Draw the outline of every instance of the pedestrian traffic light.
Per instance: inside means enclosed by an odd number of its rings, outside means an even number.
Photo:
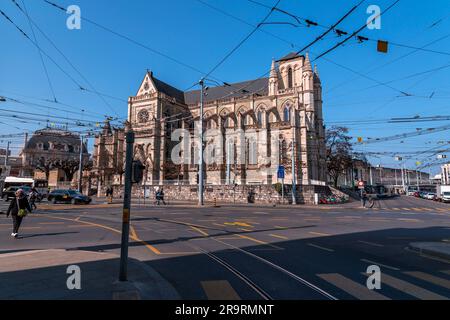
[[[378,40],[377,47],[377,51],[383,53],[387,53],[388,51],[388,42],[386,41]]]
[[[140,183],[142,180],[144,175],[144,171],[146,167],[138,160],[132,162],[132,183]]]

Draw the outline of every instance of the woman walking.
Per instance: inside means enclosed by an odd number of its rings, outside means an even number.
[[[30,214],[32,211],[26,196],[22,189],[18,189],[15,194],[15,198],[11,202],[9,207],[7,211],[7,218],[11,214],[13,221],[13,232],[11,235],[12,237],[17,238],[19,229],[23,219],[27,214],[27,210]]]

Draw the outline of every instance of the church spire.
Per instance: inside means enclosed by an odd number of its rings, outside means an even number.
[[[311,71],[312,73],[312,68],[311,63],[310,61],[308,51],[305,56],[304,67],[304,71]]]
[[[270,73],[270,78],[277,78],[277,73],[276,68],[275,61],[273,58],[272,61]]]

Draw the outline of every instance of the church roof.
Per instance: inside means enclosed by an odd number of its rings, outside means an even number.
[[[182,103],[184,103],[185,98],[184,95],[183,91],[180,90],[156,78],[152,76],[152,79],[157,90],[169,96],[174,98],[178,101]]]
[[[254,93],[262,95],[268,95],[268,84],[269,78],[259,78],[261,79],[252,80],[220,86],[208,88],[207,93],[205,97],[205,102],[213,101],[222,99],[237,98],[243,97]],[[192,90],[184,93],[184,99],[185,103],[189,105],[194,104],[198,104],[200,101],[200,90]]]
[[[292,52],[283,57],[278,60],[277,61],[277,62],[286,61],[293,59],[299,58],[304,56],[302,56],[297,54],[298,53]]]

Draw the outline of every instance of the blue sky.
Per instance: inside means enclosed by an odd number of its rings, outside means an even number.
[[[134,95],[146,70],[151,69],[157,77],[183,90],[200,79],[201,74],[131,43],[86,22],[82,22],[81,30],[70,30],[66,28],[67,15],[41,0],[24,0],[30,16],[98,91],[124,100],[105,98],[110,106],[106,105],[97,95],[82,91],[44,55],[44,58],[57,100],[71,106],[58,105],[30,98],[52,99],[52,95],[36,48],[8,22],[0,15],[2,46],[0,53],[0,95],[54,107],[64,111],[8,102],[0,104],[0,108],[22,112],[49,114],[73,119],[101,121],[103,114],[126,117],[128,96]],[[399,117],[448,115],[450,98],[450,68],[444,69],[389,83],[390,88],[383,86],[372,87],[379,82],[387,82],[450,64],[450,55],[439,54],[391,46],[388,54],[377,53],[375,42],[358,43],[351,39],[347,44],[316,61],[323,84],[324,116],[327,125],[343,121],[356,121],[349,126],[353,137],[381,137],[444,125],[449,122],[386,124],[362,124],[357,121]],[[196,0],[133,0],[54,0],[64,8],[72,4],[80,6],[82,16],[128,36],[156,50],[196,68],[207,72],[230,50],[251,31],[252,27],[241,22],[237,18],[256,26],[267,13],[268,9],[245,0],[201,0],[223,11],[218,12]],[[450,16],[450,0],[421,1],[417,0],[402,0],[382,18],[380,31],[366,29],[360,33],[372,39],[381,39],[416,47],[438,40],[426,49],[450,52]],[[212,75],[229,83],[257,78],[267,71],[273,58],[278,58],[305,45],[325,30],[319,27],[294,27],[286,25],[265,25],[260,28],[277,36],[258,31]],[[278,7],[326,26],[332,24],[359,1],[313,1],[281,0]],[[450,140],[448,131],[386,143],[365,145],[357,150],[407,152],[431,149],[439,146],[438,142]],[[338,27],[342,30],[354,31],[367,21],[366,8],[373,3],[385,9],[394,0],[379,0],[365,2]],[[39,46],[80,84],[89,86],[66,62],[44,37],[35,29]],[[2,117],[9,112],[0,111],[0,135],[38,129],[40,124]],[[0,8],[28,34],[33,36],[27,20],[10,0],[0,0]],[[339,41],[335,34],[331,34],[309,49],[312,59]],[[274,22],[296,22],[291,18],[275,11],[268,21]],[[373,163],[391,166],[398,165],[392,157],[371,158]],[[19,151],[21,139],[13,138],[13,152]],[[408,165],[413,168],[415,161],[422,160],[423,156],[409,160]],[[258,0],[267,5],[273,5],[275,0]],[[400,91],[411,93],[409,97],[401,97]],[[367,76],[373,80],[359,76],[348,69]],[[6,142],[0,138],[0,148]]]

